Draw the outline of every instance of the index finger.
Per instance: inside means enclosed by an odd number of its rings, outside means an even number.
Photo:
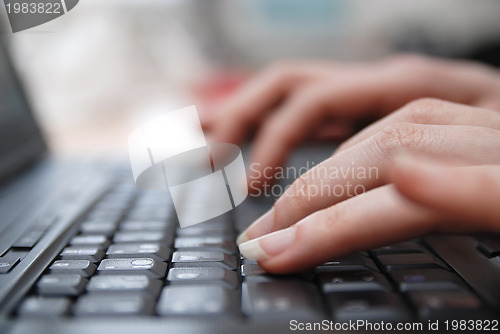
[[[351,197],[362,194],[366,191],[387,183],[390,158],[395,154],[405,150],[416,153],[424,153],[434,157],[453,160],[459,163],[482,163],[500,161],[484,154],[497,144],[500,137],[500,131],[494,130],[485,131],[483,127],[449,125],[426,125],[406,123],[394,125],[354,146],[331,157],[299,177],[284,193],[275,203],[271,210],[252,224],[236,241],[240,243],[292,225],[313,212],[320,210]],[[474,141],[458,140],[462,138],[474,138]]]
[[[433,211],[416,205],[400,196],[393,185],[387,185],[370,191],[363,195],[355,197],[323,210],[315,212],[291,227],[263,236],[240,245],[240,249],[243,255],[250,259],[259,261],[259,265],[267,271],[275,273],[286,273],[300,271],[351,253],[355,251],[360,251],[428,234],[434,230],[440,216]]]
[[[324,76],[326,72],[326,64],[298,64],[281,64],[275,65],[259,74],[252,79],[231,97],[221,109],[216,113],[211,121],[210,127],[211,137],[214,142],[228,142],[236,144],[241,144],[248,134],[251,129],[257,125],[262,118],[269,112],[297,85],[306,80],[319,76]]]

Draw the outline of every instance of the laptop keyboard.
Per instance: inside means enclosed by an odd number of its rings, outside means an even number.
[[[250,205],[207,222],[182,229],[178,227],[176,219],[165,193],[140,191],[132,184],[120,184],[96,203],[80,222],[78,231],[40,277],[28,294],[19,304],[15,316],[24,317],[95,317],[112,316],[201,317],[214,316],[239,319],[331,319],[339,322],[360,319],[371,321],[390,321],[394,322],[445,318],[472,319],[483,317],[488,308],[458,274],[429,249],[424,240],[414,240],[349,255],[323,264],[310,271],[294,275],[279,276],[266,274],[256,262],[240,257],[235,241],[237,234],[234,214],[242,214],[253,219],[269,206],[249,198]],[[483,239],[479,250],[489,257],[498,256],[499,243],[491,239]]]

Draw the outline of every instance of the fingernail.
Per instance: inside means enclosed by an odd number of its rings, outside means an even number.
[[[243,243],[239,247],[241,254],[246,258],[251,260],[260,261],[278,255],[287,249],[294,241],[297,228],[291,227],[268,234]]]
[[[242,244],[242,243],[255,238],[259,237],[268,233],[272,231],[273,227],[274,213],[274,208],[271,209],[260,217],[253,223],[244,231],[239,236],[236,241],[238,245]]]

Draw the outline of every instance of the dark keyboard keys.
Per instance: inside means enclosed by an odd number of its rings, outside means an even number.
[[[378,248],[372,250],[372,252],[378,255],[387,254],[413,253],[423,253],[428,252],[426,248],[417,242],[413,241],[405,241],[407,242],[402,242]]]
[[[282,316],[293,319],[298,318],[313,318],[322,316],[319,306],[318,297],[314,286],[301,281],[295,281],[275,280],[271,279],[267,280],[258,280],[247,279],[242,286],[242,309],[244,314],[251,317],[271,317]]]
[[[266,271],[260,267],[257,263],[250,263],[244,262],[241,266],[241,274],[243,277],[248,276],[257,276],[266,274]]]
[[[353,291],[391,291],[391,286],[383,274],[371,271],[347,271],[345,272],[326,272],[318,274],[318,279],[324,293],[334,292]]]
[[[479,251],[480,251],[489,258],[493,258],[497,256],[500,256],[500,237],[498,236],[486,235],[480,235],[475,238],[479,241],[477,247]]]
[[[161,261],[167,261],[170,257],[171,253],[170,249],[158,243],[132,243],[130,244],[114,244],[109,247],[106,253],[108,258],[128,258],[149,257]]]
[[[75,304],[74,313],[78,316],[120,316],[143,315],[149,315],[153,313],[154,309],[154,302],[149,296],[140,294],[96,294],[92,293],[80,297]]]
[[[87,219],[94,221],[117,221],[121,218],[122,214],[122,210],[120,209],[96,209],[98,210],[94,210],[87,215]]]
[[[38,291],[41,295],[61,295],[76,296],[83,292],[88,280],[77,274],[49,274],[41,277],[37,283],[37,287]]]
[[[237,262],[235,257],[226,253],[218,251],[208,251],[204,252],[200,251],[177,251],[173,253],[172,262],[174,267],[201,267],[214,266],[224,268],[230,270],[235,270],[237,267]]]
[[[125,221],[120,224],[120,230],[125,231],[156,231],[165,230],[173,226],[164,220],[159,220],[157,221]]]
[[[110,292],[143,292],[155,297],[159,294],[163,283],[159,280],[154,279],[145,275],[99,275],[91,278],[86,288],[87,292],[97,292],[101,293]]]
[[[137,208],[131,210],[127,216],[127,220],[167,220],[171,214],[168,208],[162,209],[164,208],[145,208],[143,209]]]
[[[133,232],[129,231],[127,232],[118,232],[115,234],[113,239],[114,243],[137,243],[154,242],[158,242],[163,244],[167,246],[170,246],[173,240],[173,233],[167,233],[163,231],[135,231]]]
[[[155,260],[151,258],[132,258],[128,259],[106,259],[102,260],[97,270],[101,274],[112,274],[116,275],[137,274],[142,274],[147,275],[153,278],[160,278],[164,277],[167,269],[167,264],[163,262]]]
[[[236,272],[217,267],[195,267],[191,268],[174,268],[170,269],[168,274],[167,279],[171,284],[189,284],[212,283],[216,283],[232,288],[236,288],[239,280]]]
[[[191,226],[184,228],[177,228],[177,235],[181,237],[206,236],[221,236],[233,239],[234,237],[234,231],[230,228],[224,225],[216,226],[202,227],[198,225]]]
[[[29,297],[23,301],[18,310],[18,314],[21,316],[32,317],[44,317],[59,316],[63,316],[68,314],[70,310],[71,302],[68,298],[62,297],[36,297],[32,296],[34,297]]]
[[[116,221],[87,221],[82,223],[80,227],[80,231],[85,234],[103,234],[107,236],[112,236],[115,231],[118,225]]]
[[[15,266],[20,262],[20,257],[18,256],[12,256],[11,254],[7,253],[7,254],[1,257],[0,258],[0,274],[6,274]]]
[[[343,271],[362,271],[367,270],[378,271],[376,264],[368,257],[360,253],[354,253],[347,256],[337,259],[328,262],[316,267],[315,272]]]
[[[236,254],[236,246],[234,242],[232,242],[225,238],[220,236],[207,236],[201,237],[180,237],[176,238],[175,243],[175,248],[182,250],[190,249],[205,250],[217,250],[225,252],[229,254]]]
[[[225,316],[233,314],[239,309],[238,295],[237,291],[219,286],[203,285],[172,285],[164,288],[159,299],[157,307],[157,313],[161,315],[174,316],[189,315],[193,316],[208,315],[214,315]]]
[[[425,253],[416,253],[414,254],[393,254],[379,255],[378,258],[381,263],[387,271],[398,270],[413,269],[436,268],[446,268],[445,264],[440,260],[435,257],[431,254]]]
[[[108,247],[110,242],[109,242],[108,238],[104,235],[79,235],[72,238],[69,243],[72,246],[93,246],[98,247],[102,249],[104,249]]]
[[[409,314],[404,305],[396,294],[390,292],[380,291],[351,291],[347,292],[336,292],[326,294],[327,301],[332,310],[334,321],[341,322],[355,321],[359,319],[372,322],[379,321],[403,321],[409,319]]]
[[[37,228],[35,227],[23,232],[14,242],[11,247],[26,248],[32,248],[38,241],[43,235],[45,232],[45,228]]]
[[[60,257],[65,260],[88,260],[94,263],[98,263],[104,256],[104,251],[98,247],[92,246],[75,246],[71,247],[67,247],[61,252]]]
[[[474,319],[481,316],[481,302],[476,296],[469,291],[460,289],[456,289],[452,290],[448,290],[438,291],[434,290],[422,291],[413,291],[408,293],[408,297],[417,309],[420,317],[423,319],[441,319],[445,320],[454,319]]]
[[[97,267],[96,265],[88,260],[57,260],[49,268],[52,274],[77,274],[84,277],[90,277],[95,271]]]
[[[416,290],[426,290],[455,289],[463,285],[463,281],[455,274],[449,271],[442,269],[420,269],[416,270],[400,270],[392,271],[390,275],[394,281],[398,284],[400,291],[404,292]]]

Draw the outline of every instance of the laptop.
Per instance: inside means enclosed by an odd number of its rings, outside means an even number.
[[[274,198],[247,198],[244,203],[228,213],[197,225],[180,228],[167,193],[141,190],[135,186],[128,162],[99,160],[66,161],[54,158],[49,154],[20,83],[11,64],[4,44],[0,46],[0,332],[8,333],[287,333],[291,331],[360,332],[406,330],[415,332],[477,329],[480,323],[483,329],[498,330],[500,309],[500,239],[493,235],[457,235],[431,236],[356,253],[330,261],[306,272],[283,276],[267,274],[254,262],[241,257],[235,242],[237,234],[272,205]],[[319,162],[331,153],[331,147],[314,145],[297,149],[289,163],[296,167]]]

